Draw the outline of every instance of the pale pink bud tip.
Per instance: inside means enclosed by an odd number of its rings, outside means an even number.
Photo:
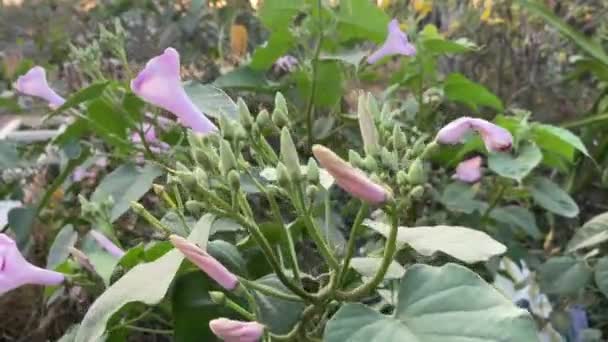
[[[481,168],[482,162],[482,158],[479,156],[477,156],[461,162],[457,167],[456,172],[453,176],[453,178],[461,181],[467,183],[474,183],[480,180],[482,176],[482,172]]]
[[[65,99],[60,96],[52,89],[50,87],[47,82],[45,69],[39,66],[35,66],[26,73],[18,78],[15,84],[15,89],[23,94],[40,98],[48,102],[49,106],[54,109],[59,107],[65,103]]]
[[[234,290],[238,284],[238,277],[232,273],[217,260],[196,245],[181,237],[176,235],[171,235],[170,238],[171,243],[189,260],[198,267],[221,286],[228,290]]]
[[[225,318],[210,320],[209,325],[211,330],[216,336],[227,342],[254,342],[258,341],[262,338],[264,331],[264,326],[257,322],[245,322],[227,319]]]
[[[91,236],[95,239],[97,243],[113,256],[117,258],[122,258],[125,253],[121,248],[116,245],[108,238],[103,234],[95,230],[90,231]]]
[[[154,105],[162,108],[176,115],[181,123],[191,128],[196,132],[205,134],[217,131],[217,127],[196,107],[186,93],[182,85],[180,73],[180,58],[178,52],[172,48],[167,48],[163,54],[153,58],[148,62],[143,70],[131,82],[131,88],[134,93],[146,101]]]
[[[314,155],[320,164],[328,173],[334,177],[336,183],[344,190],[353,196],[371,204],[379,204],[383,203],[392,197],[391,192],[381,185],[377,184],[370,179],[360,170],[352,166],[329,149],[321,145],[314,145],[312,149]]]
[[[65,278],[63,274],[38,267],[28,262],[21,254],[16,244],[11,238],[4,234],[0,234],[0,295],[19,287],[27,284],[46,285],[58,285],[62,283]]]
[[[488,121],[482,119],[467,117],[462,117],[451,122],[442,128],[438,133],[436,138],[437,142],[444,144],[454,144],[461,143],[466,134],[472,131],[478,132],[483,140],[487,150],[491,152],[502,151],[506,151],[511,149],[513,142],[513,138],[509,131]]]
[[[367,60],[370,65],[385,57],[395,55],[414,56],[416,53],[416,49],[414,45],[410,43],[406,33],[402,32],[396,19],[392,19],[388,26],[388,34],[386,39],[382,46],[377,49],[374,53],[369,56]]]

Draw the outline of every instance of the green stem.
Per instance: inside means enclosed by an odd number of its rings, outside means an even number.
[[[160,329],[156,329],[141,327],[130,325],[123,326],[131,330],[147,333],[151,334],[166,335],[173,335],[173,330]]]
[[[243,278],[239,278],[240,282],[246,287],[260,292],[266,295],[293,302],[302,302],[302,298],[291,294],[286,293],[271,287],[251,281]]]
[[[316,91],[317,85],[318,63],[322,45],[323,41],[323,34],[322,5],[322,0],[317,0],[318,23],[319,29],[319,34],[316,45],[312,62],[312,81],[310,93],[306,109],[307,130],[309,146],[313,146],[314,142],[314,138],[312,130],[314,118],[314,96]]]
[[[340,285],[345,279],[350,263],[351,258],[354,254],[355,247],[358,234],[363,221],[367,214],[369,206],[365,203],[362,203],[360,207],[354,222],[352,226],[343,263],[342,269],[340,270],[339,277],[338,285]]]
[[[481,222],[485,222],[488,218],[492,211],[497,206],[505,191],[506,187],[502,184],[499,184],[497,192],[496,190],[496,195],[494,196],[488,207],[484,212],[481,219]]]
[[[396,249],[399,216],[397,215],[396,204],[393,203],[391,210],[392,221],[390,231],[385,246],[384,253],[381,265],[371,280],[348,292],[338,291],[336,293],[336,297],[341,300],[356,301],[366,296],[375,289],[382,282],[387,271],[393,259]]]
[[[256,316],[247,310],[242,307],[238,304],[230,299],[226,297],[224,300],[224,306],[236,312],[242,316],[249,321],[254,321],[256,320]]]

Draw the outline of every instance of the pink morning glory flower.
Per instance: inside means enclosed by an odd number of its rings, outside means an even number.
[[[23,94],[43,99],[48,102],[49,105],[53,110],[65,103],[65,99],[60,96],[52,89],[50,87],[47,82],[45,69],[39,66],[35,66],[26,73],[18,78],[15,84],[15,89]]]
[[[384,187],[374,182],[360,170],[352,166],[329,149],[321,145],[315,145],[312,150],[315,157],[319,163],[330,175],[334,177],[336,183],[344,190],[353,196],[371,204],[379,204],[383,203],[392,197],[391,193]]]
[[[181,123],[191,128],[196,132],[205,134],[217,131],[217,127],[199,110],[188,96],[183,88],[180,73],[180,57],[177,51],[172,48],[167,48],[163,54],[153,58],[148,62],[143,70],[131,82],[131,88],[134,93],[146,101],[154,105],[162,108],[176,115]]]
[[[264,332],[264,326],[257,322],[245,322],[227,319],[228,318],[220,318],[209,321],[209,327],[216,336],[227,342],[255,342],[260,340]]]
[[[65,278],[63,274],[38,267],[28,262],[19,251],[15,242],[8,236],[4,234],[0,234],[0,295],[19,287],[27,284],[48,285],[58,285],[62,283]]]
[[[443,144],[457,144],[462,142],[466,134],[472,131],[479,133],[488,151],[492,152],[501,151],[506,151],[511,149],[513,142],[513,138],[510,132],[503,128],[485,120],[477,118],[466,117],[462,117],[451,122],[442,128],[437,134],[436,141]]]
[[[466,183],[474,183],[480,180],[482,176],[482,169],[481,171],[482,160],[481,156],[477,156],[461,162],[457,165],[456,171],[452,178],[459,180]]]
[[[397,19],[390,20],[388,27],[388,35],[384,43],[373,53],[369,56],[367,60],[369,64],[375,63],[383,57],[395,55],[414,56],[416,53],[416,49],[414,45],[410,43],[406,34],[400,28]]]
[[[196,245],[177,235],[171,235],[170,238],[172,244],[189,260],[220,285],[227,290],[234,290],[238,284],[238,278],[216,259],[200,248]]]

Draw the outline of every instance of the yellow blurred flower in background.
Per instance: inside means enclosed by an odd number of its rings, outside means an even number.
[[[419,16],[424,17],[428,15],[432,10],[433,6],[433,4],[432,0],[412,0],[411,3],[415,11]]]

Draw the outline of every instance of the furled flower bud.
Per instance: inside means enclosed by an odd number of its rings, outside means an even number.
[[[320,174],[318,166],[316,162],[313,158],[310,158],[307,165],[307,169],[306,176],[308,181],[315,184],[319,182],[320,178]]]
[[[393,196],[387,189],[380,185],[375,183],[360,170],[355,168],[341,158],[332,151],[321,145],[315,145],[312,152],[320,164],[330,174],[334,177],[335,181],[341,188],[355,197],[372,204],[380,204],[385,202]]]
[[[288,173],[292,180],[296,180],[300,178],[301,174],[300,162],[299,161],[298,153],[290,133],[287,127],[284,127],[281,132],[281,137],[280,141],[281,149],[281,159],[287,169]]]
[[[451,122],[442,128],[437,134],[436,141],[443,144],[456,144],[462,142],[465,135],[472,131],[478,132],[483,140],[487,150],[491,152],[502,151],[506,151],[511,149],[513,142],[513,138],[509,131],[501,127],[482,119],[467,117],[462,117]]]
[[[116,245],[108,238],[100,232],[92,229],[89,233],[97,243],[112,255],[118,258],[122,258],[125,253],[121,248]]]
[[[250,129],[254,122],[254,119],[249,110],[246,104],[242,98],[238,98],[237,103],[240,121],[244,128],[246,129]]]
[[[50,87],[47,82],[45,69],[39,66],[35,66],[26,73],[18,78],[15,84],[15,89],[23,94],[40,98],[46,100],[52,109],[56,109],[65,103],[65,99],[60,96],[52,89]]]
[[[227,342],[258,342],[262,337],[265,329],[263,325],[257,322],[245,322],[227,319],[225,318],[210,320],[209,325],[211,330],[216,336]]]
[[[226,176],[230,170],[236,169],[238,164],[235,156],[229,143],[225,140],[220,140],[220,170],[222,175]]]
[[[416,47],[410,43],[406,34],[402,32],[396,19],[393,19],[388,26],[388,35],[383,45],[371,55],[367,59],[368,63],[372,64],[384,57],[398,54],[406,56],[414,56],[416,53]]]
[[[421,159],[418,158],[413,161],[408,170],[408,180],[410,184],[415,185],[423,184],[426,180],[426,177],[424,169],[424,165]]]
[[[0,295],[19,287],[27,284],[50,285],[60,285],[65,279],[63,274],[53,271],[37,267],[26,260],[19,251],[15,242],[8,236],[4,234],[0,234]]]
[[[482,162],[482,156],[477,156],[461,162],[457,166],[455,174],[451,178],[456,179],[466,183],[474,183],[480,180],[482,176],[482,172],[481,168]]]
[[[177,235],[171,235],[170,239],[173,245],[184,254],[184,256],[220,285],[227,290],[234,290],[238,284],[238,278],[221,264],[221,263],[199,247],[185,239]]]
[[[374,121],[375,109],[377,110],[377,105],[371,94],[362,94],[359,95],[358,104],[358,121],[366,155],[373,155],[379,150],[379,135]]]
[[[288,110],[287,103],[282,93],[278,92],[275,97],[275,107],[272,116],[272,120],[280,129],[288,124]]]
[[[217,131],[217,127],[198,109],[186,93],[181,83],[180,70],[180,57],[177,51],[172,48],[167,48],[163,54],[153,58],[148,62],[143,70],[131,82],[131,88],[134,93],[146,101],[154,105],[162,108],[176,115],[181,123],[191,128],[196,132],[205,134]]]

